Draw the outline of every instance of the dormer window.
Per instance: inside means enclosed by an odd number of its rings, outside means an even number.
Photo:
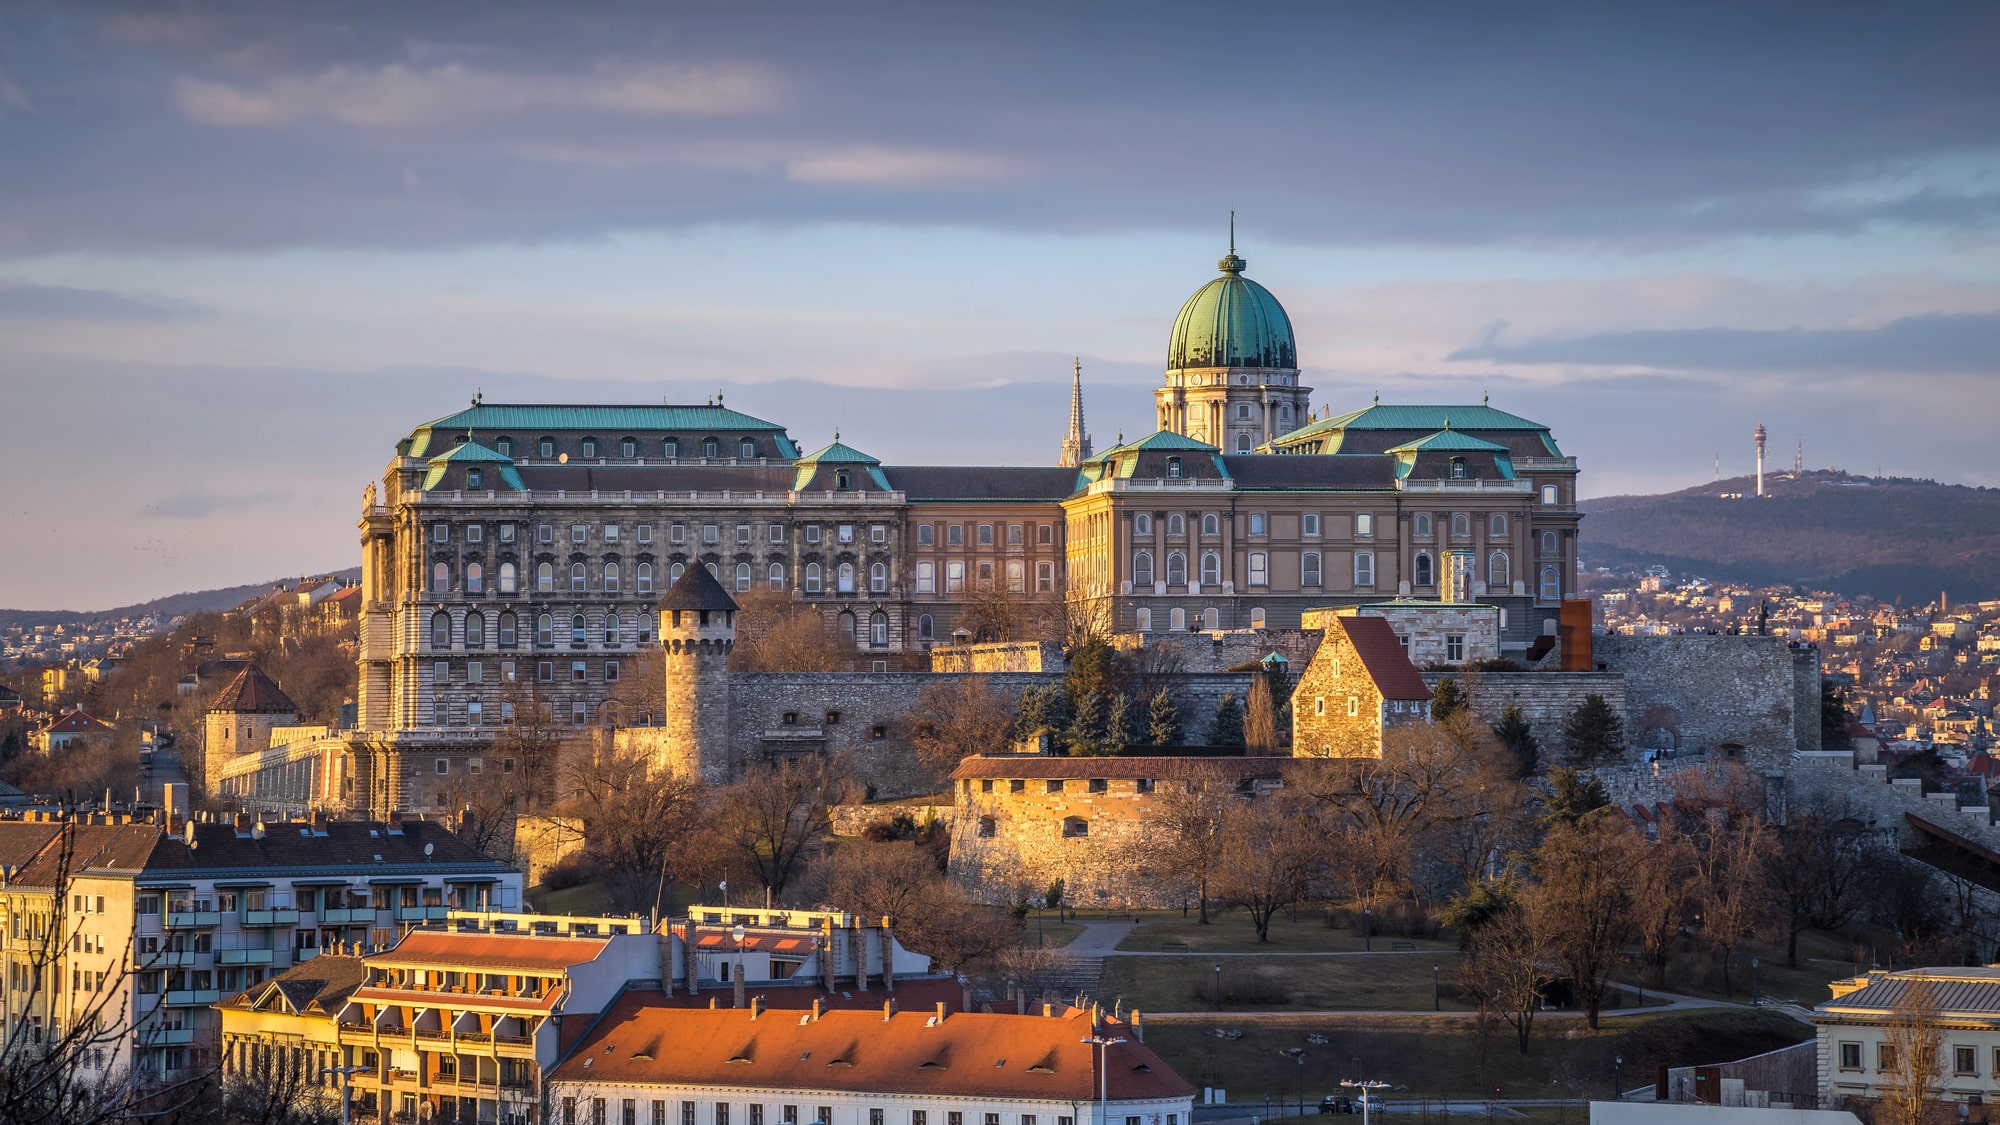
[[[720,446],[718,438],[705,438],[702,445],[702,457],[709,459],[714,459],[719,457]]]
[[[1452,479],[1465,479],[1467,474],[1466,460],[1462,457],[1453,457],[1451,461],[1450,472]]]
[[[598,454],[597,442],[595,438],[584,438],[581,443],[581,456],[585,458],[595,458]]]
[[[512,445],[511,438],[503,437],[496,440],[496,450],[503,456],[512,457]]]
[[[628,459],[635,458],[637,454],[637,440],[629,437],[621,440],[620,445],[620,457]]]
[[[555,454],[555,443],[552,437],[543,437],[538,444],[540,458],[546,459],[553,458]]]
[[[483,477],[482,470],[475,468],[466,470],[466,488],[472,490],[478,490],[483,488]]]
[[[747,460],[757,458],[756,444],[754,440],[745,437],[739,442],[738,453],[739,458]]]
[[[678,441],[674,439],[670,438],[664,440],[662,448],[664,457],[670,460],[678,458]]]
[[[835,486],[836,490],[845,491],[851,489],[851,478],[848,470],[843,469],[835,471]]]
[[[1179,479],[1183,477],[1183,466],[1182,459],[1178,457],[1170,457],[1167,462],[1166,476],[1170,479]]]

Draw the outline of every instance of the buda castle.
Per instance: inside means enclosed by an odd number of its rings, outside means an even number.
[[[895,466],[840,441],[804,452],[784,426],[723,405],[520,405],[482,402],[413,429],[364,496],[357,724],[340,767],[316,772],[314,799],[372,813],[427,807],[426,775],[477,759],[512,716],[510,687],[531,681],[558,723],[585,728],[632,721],[608,710],[622,670],[661,642],[659,600],[690,567],[703,567],[738,602],[755,591],[819,611],[862,675],[929,667],[926,651],[951,642],[970,600],[995,591],[1078,603],[1109,633],[1299,629],[1307,611],[1397,598],[1481,602],[1498,608],[1502,651],[1523,654],[1550,635],[1577,573],[1576,467],[1545,426],[1485,405],[1372,405],[1314,412],[1287,312],[1232,249],[1173,321],[1152,434],[1096,452],[1085,429],[1079,371],[1058,466]],[[211,754],[208,792],[254,793],[257,763]]]

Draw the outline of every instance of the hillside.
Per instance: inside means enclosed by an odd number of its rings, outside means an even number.
[[[137,604],[96,611],[0,609],[0,631],[17,624],[26,626],[68,624],[87,621],[99,621],[152,615],[166,618],[186,614],[230,609],[256,595],[271,590],[278,582],[295,583],[299,578],[295,576],[252,584],[176,594]],[[359,567],[333,572],[304,572],[314,574],[326,574],[348,580],[359,580]]]
[[[1617,566],[1661,565],[1709,578],[1757,584],[1787,584],[1922,603],[1945,591],[1956,601],[2000,598],[2000,490],[1901,478],[1868,478],[1829,470],[1766,478],[1767,498],[1754,498],[1754,479],[1735,478],[1663,495],[1606,497],[1581,502],[1583,555],[1586,565]]]

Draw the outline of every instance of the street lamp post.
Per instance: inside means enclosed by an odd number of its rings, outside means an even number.
[[[323,1067],[320,1073],[337,1075],[340,1080],[341,1115],[342,1125],[348,1125],[350,1118],[350,1101],[349,1080],[352,1075],[371,1073],[373,1068],[358,1066]]]
[[[1752,1004],[1756,1004],[1758,996],[1757,974],[1760,963],[1760,958],[1753,957],[1751,961],[1751,983],[1750,996]]]
[[[1360,1090],[1362,1104],[1363,1118],[1362,1125],[1369,1125],[1370,1104],[1369,1100],[1371,1091],[1389,1088],[1389,1083],[1375,1080],[1343,1080],[1340,1084],[1344,1087],[1356,1088]]]
[[[1127,1042],[1124,1037],[1108,1037],[1094,1033],[1080,1041],[1086,1044],[1092,1044],[1098,1046],[1098,1072],[1100,1089],[1098,1125],[1108,1125],[1108,1065],[1106,1059],[1109,1046]]]
[[[728,884],[726,879],[719,881],[719,893],[722,901],[721,905],[726,908],[728,906],[727,893]]]
[[[1363,913],[1363,923],[1364,951],[1372,951],[1372,943],[1371,920],[1372,908],[1364,906]]]
[[[1215,1011],[1220,1012],[1222,1008],[1221,979],[1222,967],[1219,962],[1214,964],[1214,997]]]
[[[743,944],[747,936],[747,930],[745,926],[738,924],[733,927],[731,932],[736,956],[735,972],[747,977],[747,971],[744,966],[743,957]]]
[[[1302,1117],[1306,1114],[1305,1101],[1304,1078],[1304,1065],[1306,1053],[1302,1047],[1293,1047],[1282,1052],[1292,1057],[1298,1065],[1297,1074],[1299,1101],[1299,1113]]]
[[[1441,964],[1435,962],[1433,966],[1434,980],[1434,1011],[1441,1011]]]
[[[1622,1065],[1623,1061],[1622,1054],[1614,1055],[1614,1078],[1613,1101],[1622,1100]]]

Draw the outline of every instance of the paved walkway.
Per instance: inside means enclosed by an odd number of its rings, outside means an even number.
[[[1135,927],[1135,923],[1130,921],[1110,922],[1079,922],[1071,923],[1082,927],[1084,931],[1062,949],[1082,959],[1100,959],[1106,956],[1121,953],[1116,947]]]

